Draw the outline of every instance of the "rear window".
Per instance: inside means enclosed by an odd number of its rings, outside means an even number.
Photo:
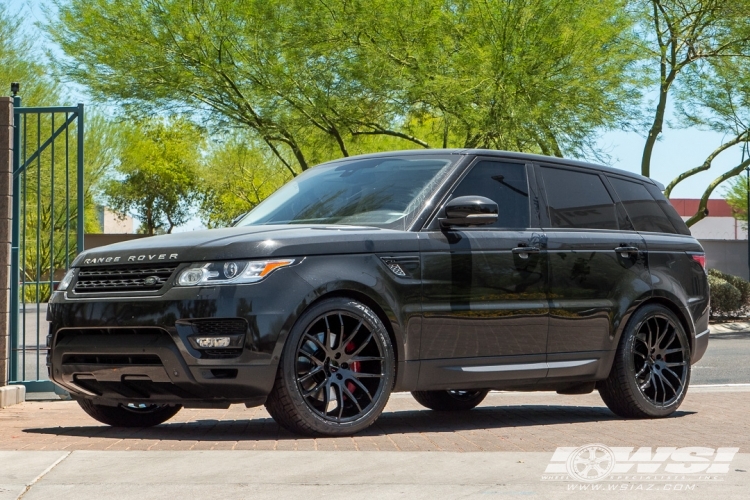
[[[618,229],[614,202],[599,176],[571,170],[545,167],[540,167],[546,191],[551,226],[557,228]]]
[[[669,219],[677,234],[690,235],[692,234],[684,221],[679,215],[675,209],[665,197],[659,188],[652,184],[645,184],[645,187],[656,201],[658,205]]]
[[[643,184],[610,176],[609,179],[621,200],[630,219],[636,231],[651,232],[676,233],[675,229],[669,219]]]

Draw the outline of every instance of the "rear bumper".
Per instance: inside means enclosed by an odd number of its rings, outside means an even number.
[[[284,279],[273,275],[260,284],[201,288],[197,289],[173,288],[160,297],[79,300],[66,297],[64,293],[55,293],[48,309],[50,332],[47,341],[50,348],[47,363],[50,379],[76,397],[93,399],[97,404],[148,403],[181,404],[188,407],[225,407],[232,403],[262,404],[273,385],[283,342],[310,287],[293,273],[285,273]],[[245,335],[241,347],[234,351],[200,351],[189,341],[209,319],[213,328],[231,327],[228,333]]]
[[[702,332],[696,334],[693,351],[691,357],[691,364],[695,364],[702,358],[706,351],[708,346],[709,340],[709,330],[707,329]]]

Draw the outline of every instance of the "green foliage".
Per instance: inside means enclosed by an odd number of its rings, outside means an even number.
[[[740,312],[750,307],[750,282],[740,277],[728,274],[715,269],[709,269],[708,271],[709,277],[717,278],[726,282],[738,290],[740,294],[739,305],[734,311]]]
[[[741,292],[735,287],[725,280],[714,275],[709,275],[708,279],[710,290],[710,294],[711,312],[712,316],[721,316],[730,315],[741,308]]]
[[[292,175],[320,161],[385,147],[484,147],[577,156],[596,154],[591,145],[599,130],[623,127],[636,113],[639,95],[633,69],[640,55],[624,0],[593,0],[461,1],[442,3],[429,0],[358,0],[342,2],[299,0],[217,0],[210,2],[187,2],[175,0],[57,0],[59,18],[51,20],[47,30],[69,58],[60,62],[64,73],[100,98],[152,113],[159,110],[182,108],[198,121],[209,115],[219,123],[238,125],[251,132],[255,144],[260,144]],[[365,140],[373,136],[391,138],[395,142]]]
[[[21,86],[21,92],[25,99],[26,105],[54,105],[59,97],[59,84],[49,77],[50,72],[44,64],[39,62],[42,57],[31,34],[24,30],[22,22],[23,12],[12,11],[4,2],[0,1],[0,95],[9,95],[10,86],[11,82],[18,82]]]
[[[170,233],[174,228],[188,221],[191,214],[192,205],[198,200],[199,191],[198,180],[198,169],[201,151],[204,141],[202,132],[189,122],[181,119],[153,119],[136,125],[124,133],[123,144],[119,157],[119,163],[109,174],[109,178],[103,182],[103,195],[109,207],[120,214],[131,214],[141,221],[140,231],[145,234]]]
[[[235,135],[224,143],[214,145],[203,165],[200,175],[201,194],[199,215],[208,228],[227,226],[237,217],[249,211],[291,178],[291,174],[279,168],[277,159],[268,154],[264,155],[259,148],[253,146],[244,135]]]

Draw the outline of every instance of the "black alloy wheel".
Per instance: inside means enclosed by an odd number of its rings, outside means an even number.
[[[279,424],[294,432],[305,434],[342,435],[354,433],[372,424],[382,411],[389,397],[395,373],[395,366],[392,347],[386,329],[378,317],[367,306],[349,299],[337,298],[323,301],[304,313],[291,332],[283,353],[275,386],[266,403],[268,411]]]
[[[690,359],[690,348],[687,336],[679,320],[671,310],[659,305],[649,305],[636,312],[629,322],[621,340],[610,376],[597,385],[604,401],[613,412],[621,416],[635,418],[668,416],[677,409],[686,395],[691,372]]]
[[[437,411],[462,411],[471,410],[482,402],[490,390],[483,389],[481,390],[456,390],[434,391],[413,391],[412,395],[418,403],[427,408]]]
[[[77,402],[86,413],[99,422],[112,426],[119,427],[151,427],[162,423],[168,420],[178,413],[182,407],[181,405],[151,404],[122,404],[115,406],[100,405],[94,403],[88,399],[77,399]]]

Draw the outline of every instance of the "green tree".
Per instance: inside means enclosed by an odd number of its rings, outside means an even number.
[[[291,174],[279,168],[277,158],[265,152],[251,141],[246,134],[237,134],[220,143],[213,144],[200,171],[200,182],[201,190],[199,214],[205,225],[210,228],[227,226],[239,216],[251,210],[259,203],[291,178]]]
[[[50,20],[47,30],[69,58],[58,62],[64,74],[88,88],[93,96],[145,111],[182,108],[198,121],[210,116],[222,125],[243,126],[291,176],[320,161],[360,152],[367,147],[393,143],[365,140],[374,137],[395,139],[398,147],[487,147],[577,156],[597,154],[592,142],[602,129],[627,126],[639,104],[638,81],[632,76],[640,54],[633,38],[633,20],[620,0],[435,1],[358,0],[335,2],[300,0],[217,0],[210,2],[186,2],[175,0],[57,0],[59,18]]]
[[[658,96],[644,146],[640,173],[645,176],[651,176],[651,159],[654,147],[663,127],[669,98],[681,75],[688,70],[700,73],[707,65],[701,63],[742,56],[750,56],[750,26],[748,19],[750,4],[749,0],[636,0],[632,3],[644,20],[642,37],[645,49],[658,69]],[[686,82],[681,88],[691,89]],[[748,64],[744,62],[735,61],[740,64]]]
[[[188,221],[199,194],[197,182],[200,156],[204,140],[202,132],[192,124],[182,119],[165,119],[157,118],[136,125],[126,132],[117,165],[103,183],[102,192],[108,206],[120,214],[131,214],[141,222],[140,232],[145,234],[170,233],[176,227]]]
[[[685,171],[672,180],[665,190],[665,195],[669,196],[676,185],[689,177],[710,169],[715,159],[721,155],[737,154],[740,145],[747,154],[748,141],[750,137],[750,69],[745,63],[747,59],[736,57],[727,57],[704,64],[702,68],[690,68],[685,75],[686,88],[681,93],[678,114],[686,125],[714,131],[723,135],[726,139],[701,164]],[[750,164],[750,155],[743,154],[740,161],[708,183],[701,197],[697,211],[686,222],[689,226],[694,224],[706,216],[708,199],[718,186],[739,174]],[[734,183],[730,188],[728,194],[728,200],[736,200],[741,183]],[[736,207],[747,205],[745,201]]]

